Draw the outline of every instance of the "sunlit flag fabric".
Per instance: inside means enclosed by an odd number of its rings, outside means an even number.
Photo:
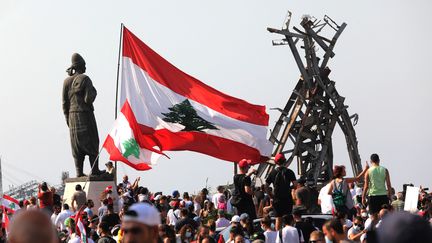
[[[254,105],[240,99],[225,94],[205,84],[175,67],[151,49],[126,28],[124,28],[123,37],[122,70],[120,104],[125,104],[127,100],[136,119],[140,132],[143,136],[142,145],[149,149],[155,149],[161,152],[187,150],[206,154],[224,160],[236,162],[245,158],[258,162],[265,161],[271,155],[272,145],[266,138],[269,118],[264,106]],[[228,76],[226,82],[233,82]]]
[[[1,205],[8,211],[12,213],[13,213],[17,210],[20,209],[19,202],[19,201],[5,194],[4,194],[1,200],[2,201]]]

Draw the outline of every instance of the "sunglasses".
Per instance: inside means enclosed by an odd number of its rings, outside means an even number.
[[[141,228],[137,227],[134,227],[130,228],[123,228],[122,230],[124,234],[129,234],[127,233],[134,234],[138,234],[142,233],[143,230]]]
[[[321,243],[325,241],[323,240],[311,240],[308,242],[313,243]]]

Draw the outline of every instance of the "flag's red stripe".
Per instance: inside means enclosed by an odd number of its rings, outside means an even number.
[[[147,72],[152,79],[165,86],[174,92],[200,103],[218,112],[235,119],[263,126],[268,126],[269,117],[265,110],[265,106],[254,105],[242,100],[225,94],[205,84],[180,70],[156,53],[132,33],[128,29],[124,28],[123,37],[123,56],[131,58],[134,63]]]
[[[19,206],[19,201],[5,194],[3,196],[4,200],[5,199],[13,202]]]
[[[115,145],[113,140],[111,136],[108,135],[105,141],[103,146],[107,151],[110,155],[110,160],[117,161],[121,161],[137,170],[148,170],[152,168],[147,164],[143,163],[138,164],[134,164],[130,162],[125,158],[123,157],[121,153]]]
[[[158,141],[158,144],[149,143],[148,146],[160,146],[162,151],[175,151],[188,150],[206,154],[222,160],[237,162],[244,158],[249,159],[256,163],[267,161],[267,157],[261,155],[259,150],[244,144],[231,140],[208,134],[201,132],[172,132],[167,129],[161,129],[155,130],[145,125],[139,124],[140,128],[143,133],[147,133],[148,141]]]

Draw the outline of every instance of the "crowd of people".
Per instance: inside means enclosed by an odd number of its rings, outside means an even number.
[[[40,184],[38,196],[20,202],[20,209],[11,218],[11,223],[7,230],[3,229],[0,241],[13,243],[42,242],[47,243],[54,242],[71,243],[84,242],[111,243],[122,242],[127,243],[136,242],[151,243],[228,242],[232,243],[251,242],[279,243],[318,242],[365,242],[369,243],[382,242],[432,242],[432,196],[423,188],[419,196],[418,212],[414,213],[403,212],[404,205],[403,192],[395,193],[391,185],[389,170],[380,165],[379,155],[373,154],[370,159],[371,165],[366,164],[365,168],[356,178],[347,178],[345,168],[341,166],[335,166],[333,179],[319,191],[304,178],[297,178],[293,171],[283,166],[287,159],[281,153],[275,156],[276,167],[258,188],[252,179],[254,171],[249,160],[241,160],[238,164],[240,172],[234,176],[234,187],[218,186],[216,192],[211,195],[205,187],[196,196],[176,190],[169,194],[158,192],[152,192],[147,188],[139,185],[140,177],[131,183],[126,175],[116,188],[108,187],[101,193],[98,203],[88,198],[82,188],[78,183],[69,204],[64,203],[64,199],[45,183]],[[320,226],[316,219],[325,220]],[[222,234],[227,228],[230,232],[226,235]],[[361,181],[365,185],[360,187]]]

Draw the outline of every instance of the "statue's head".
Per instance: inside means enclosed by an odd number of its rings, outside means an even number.
[[[71,60],[72,64],[66,71],[70,74],[68,75],[73,75],[75,72],[84,73],[86,69],[85,65],[86,65],[85,61],[81,55],[77,53],[74,53],[72,56]]]

